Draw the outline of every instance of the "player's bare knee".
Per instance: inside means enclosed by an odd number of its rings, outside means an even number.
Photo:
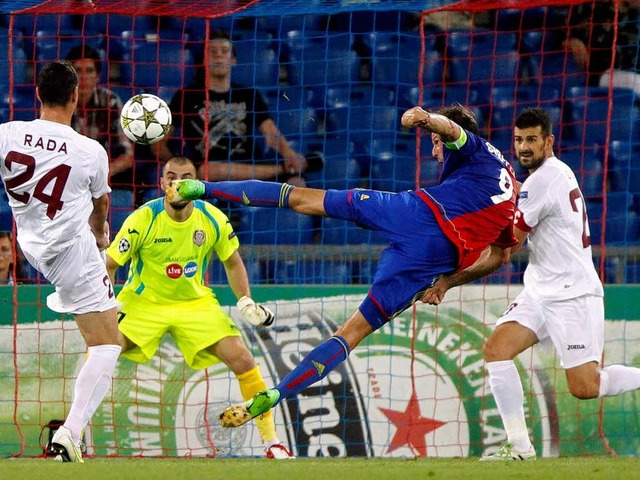
[[[570,393],[576,398],[581,400],[585,400],[597,398],[599,395],[599,385],[591,383],[569,383],[569,389]]]
[[[483,347],[483,352],[484,358],[487,363],[499,361],[509,360],[513,359],[513,355],[509,352],[507,350],[503,344],[490,338]]]

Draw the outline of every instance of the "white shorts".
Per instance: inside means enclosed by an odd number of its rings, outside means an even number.
[[[107,272],[105,263],[96,245],[96,239],[88,227],[66,250],[58,255],[53,261],[41,262],[24,251],[28,261],[48,279],[55,286],[56,291],[47,297],[47,305],[51,310],[61,313],[81,314],[93,312],[102,312],[116,307],[115,295]]]
[[[590,295],[559,301],[541,301],[528,296],[524,290],[511,304],[499,320],[496,325],[514,321],[532,330],[541,341],[549,337],[553,343],[563,368],[568,369],[593,361],[600,363],[604,344],[604,302],[603,297]]]

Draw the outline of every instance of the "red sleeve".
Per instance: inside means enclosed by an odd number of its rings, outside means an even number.
[[[528,226],[525,221],[522,212],[518,209],[516,208],[514,219],[514,225],[521,230],[527,233],[529,233],[532,229],[532,227]]]

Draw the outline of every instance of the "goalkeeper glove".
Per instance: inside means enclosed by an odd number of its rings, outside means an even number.
[[[271,310],[261,305],[255,303],[254,300],[247,296],[243,296],[237,301],[237,306],[244,318],[250,323],[255,326],[271,326],[275,320],[275,315]]]
[[[183,179],[181,180],[174,180],[165,188],[165,194],[169,203],[194,200],[202,197],[205,193],[205,185],[202,181],[190,179]]]

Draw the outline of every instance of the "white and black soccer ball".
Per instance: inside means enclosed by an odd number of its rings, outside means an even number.
[[[167,104],[163,99],[151,94],[145,93],[133,96],[124,105],[121,112],[120,120],[122,128],[126,136],[132,141],[141,144],[149,145],[160,141],[169,131],[172,121],[172,117],[171,112]]]

